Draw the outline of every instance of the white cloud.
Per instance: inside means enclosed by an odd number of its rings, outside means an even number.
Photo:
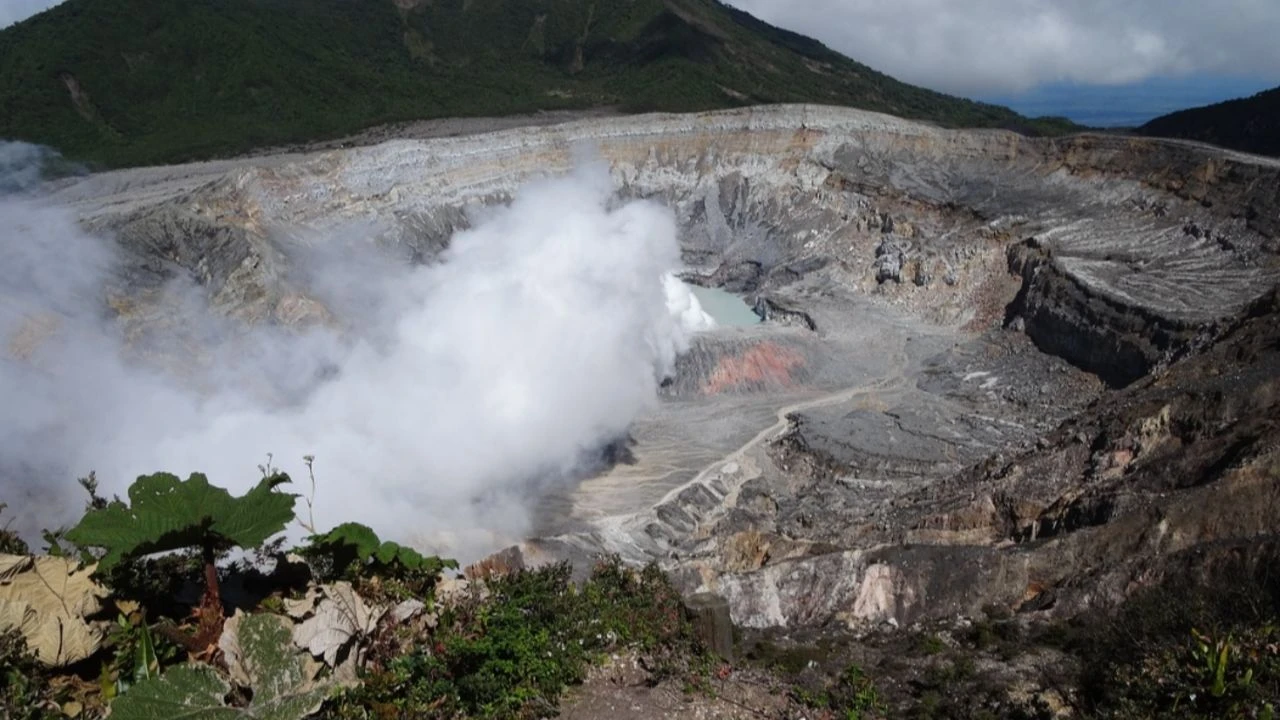
[[[1196,73],[1271,77],[1280,82],[1280,3],[1273,0],[1224,0],[1215,4],[1196,0],[958,0],[729,0],[732,4],[771,23],[817,38],[836,50],[898,79],[957,94],[974,95],[1020,91],[1043,83],[1124,84],[1155,77]]]
[[[0,28],[6,27],[11,24],[17,22],[62,2],[64,0],[0,0]]]

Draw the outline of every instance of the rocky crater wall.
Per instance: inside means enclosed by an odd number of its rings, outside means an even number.
[[[1259,419],[1274,405],[1274,325],[1274,288],[1280,275],[1280,163],[1189,144],[1112,136],[1038,140],[1002,132],[950,131],[860,111],[812,106],[775,106],[697,115],[612,118],[446,139],[389,141],[375,146],[97,175],[63,186],[54,199],[73,206],[87,227],[115,238],[134,258],[121,277],[124,321],[174,326],[175,308],[149,293],[163,277],[189,276],[230,319],[295,328],[343,321],[341,309],[323,303],[297,259],[316,249],[388,255],[401,262],[434,263],[454,232],[532,179],[570,171],[583,158],[605,161],[621,197],[659,199],[676,213],[688,280],[741,294],[768,318],[763,325],[700,337],[663,393],[669,402],[628,444],[620,483],[652,507],[553,538],[525,549],[557,559],[609,549],[636,560],[662,559],[690,590],[711,589],[728,597],[737,621],[758,626],[915,619],[972,611],[991,601],[1021,609],[1086,607],[1095,596],[1120,597],[1154,552],[1182,552],[1204,541],[1252,539],[1274,525],[1274,423],[1238,423],[1240,409]],[[1191,487],[1160,485],[1173,460],[1145,448],[1197,445]],[[1117,389],[1121,409],[1111,415],[1087,404],[1101,392],[1092,373]],[[1199,390],[1197,377],[1228,367],[1212,392]],[[1246,441],[1244,455],[1211,447],[1218,440]],[[1235,339],[1216,354],[1204,354],[1225,332]],[[688,451],[718,421],[718,438]],[[739,413],[754,425],[736,424],[716,409]]]
[[[458,138],[391,141],[372,147],[102,174],[62,188],[57,199],[74,204],[89,227],[116,236],[137,258],[135,283],[171,272],[189,272],[229,315],[253,321],[302,323],[326,321],[322,306],[300,302],[309,289],[289,263],[292,250],[320,243],[375,243],[410,261],[431,262],[477,206],[502,201],[531,178],[568,171],[582,157],[606,160],[623,196],[660,198],[675,210],[681,226],[685,261],[705,281],[782,309],[795,305],[786,289],[813,275],[942,323],[956,326],[1004,319],[1004,306],[1022,289],[1012,313],[1039,346],[1122,385],[1137,377],[1200,325],[1231,314],[1273,285],[1280,271],[1280,166],[1271,161],[1180,143],[1101,136],[1038,141],[999,131],[949,131],[856,110],[808,106],[781,106],[685,116],[658,115],[592,120]],[[1030,238],[1031,242],[1006,258],[1009,247]]]

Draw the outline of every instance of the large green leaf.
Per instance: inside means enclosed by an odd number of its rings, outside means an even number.
[[[114,720],[240,720],[245,717],[241,710],[227,706],[225,700],[231,689],[230,685],[209,665],[189,664],[171,668],[158,678],[137,684],[127,693],[118,697],[112,704],[110,717]]]
[[[255,547],[284,528],[293,516],[293,506],[297,496],[276,491],[277,486],[290,481],[286,475],[278,474],[265,478],[247,494],[237,498],[224,489],[212,486],[205,475],[195,472],[184,482],[168,472],[139,477],[129,488],[129,504],[114,502],[102,509],[89,512],[76,527],[66,533],[67,539],[83,547],[100,547],[107,551],[98,564],[99,572],[107,572],[124,559],[203,544],[207,541],[220,546]]]
[[[381,540],[370,527],[359,523],[349,522],[339,525],[323,535],[318,535],[311,538],[313,544],[317,546],[348,546],[353,549],[356,557],[364,562],[375,553],[379,548]]]
[[[252,701],[246,708],[227,707],[225,700],[232,686],[208,665],[188,664],[170,669],[158,678],[141,683],[111,704],[112,720],[300,720],[318,711],[331,689],[331,684],[318,684],[310,679],[305,662],[306,658],[293,647],[289,620],[278,616],[261,614],[246,617],[239,624],[237,642],[239,657],[252,691]]]
[[[278,720],[294,720],[305,717],[317,711],[331,689],[329,685],[315,685],[307,673],[305,659],[294,646],[292,636],[292,622],[281,616],[261,614],[248,616],[240,625],[239,639],[244,665],[254,693],[253,702],[250,707],[251,717]]]
[[[277,490],[279,486],[290,482],[289,477],[282,473],[277,473],[264,479],[241,498],[229,498],[224,512],[214,518],[213,531],[240,547],[252,548],[262,544],[273,535],[283,530],[294,517],[294,505],[298,495],[283,493]]]

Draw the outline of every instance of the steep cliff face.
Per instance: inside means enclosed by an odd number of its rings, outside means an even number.
[[[1010,269],[1023,277],[1023,287],[1009,309],[1009,323],[1024,330],[1044,352],[1070,359],[1075,363],[1096,373],[1112,386],[1124,386],[1143,376],[1156,364],[1184,347],[1197,332],[1196,320],[1163,315],[1138,305],[1127,305],[1095,290],[1087,283],[1065,271],[1063,264],[1033,238],[1009,249]],[[1216,315],[1211,314],[1200,321],[1212,320]]]
[[[736,621],[755,626],[918,619],[972,611],[986,603],[1075,610],[1120,596],[1162,558],[1212,541],[1251,538],[1277,526],[1273,435],[1276,315],[1272,291],[1280,275],[1280,163],[1174,142],[1099,136],[1040,141],[996,131],[950,131],[850,109],[792,106],[593,120],[446,139],[392,141],[369,147],[97,175],[61,187],[55,199],[75,207],[87,227],[116,237],[137,259],[120,283],[147,319],[177,312],[144,293],[149,278],[190,274],[223,313],[240,320],[289,326],[343,322],[341,310],[320,304],[295,259],[319,247],[378,248],[403,261],[431,263],[478,210],[507,200],[521,184],[570,170],[582,158],[604,161],[621,196],[657,199],[674,209],[691,280],[739,293],[770,319],[757,327],[724,329],[697,339],[653,414],[638,419],[628,462],[549,502],[555,535],[524,546],[531,558],[577,558],[607,549],[639,561],[660,558],[692,589],[711,589],[729,597]]]
[[[1169,217],[1166,201],[1156,199],[1149,213],[1111,220],[1117,226],[1097,228],[1093,234],[1047,232],[1009,249],[1010,270],[1023,276],[1023,289],[1010,310],[1010,321],[1017,321],[1043,350],[1070,359],[1116,385],[1125,386],[1184,349],[1203,324],[1236,314],[1256,291],[1273,282],[1278,248],[1276,168],[1273,162],[1236,156],[1204,157],[1205,149],[1147,140],[1123,142],[1115,138],[1063,141],[1063,154],[1073,173],[1117,177],[1126,173],[1149,187],[1165,190],[1178,199],[1199,203],[1200,209],[1184,210],[1181,225],[1157,222]]]

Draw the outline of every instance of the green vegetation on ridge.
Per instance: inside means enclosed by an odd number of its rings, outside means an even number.
[[[1232,100],[1207,106],[1178,111],[1152,120],[1138,130],[1143,134],[1200,141],[1246,152],[1280,157],[1280,86],[1246,98]]]
[[[1063,120],[1028,120],[1006,108],[955,98],[902,83],[842,56],[811,39],[772,27],[715,0],[639,0],[605,3],[582,0],[71,0],[0,32],[0,137],[50,145],[73,159],[114,166],[182,161],[231,154],[265,146],[336,137],[378,124],[427,118],[508,115],[544,110],[616,107],[624,111],[696,111],[763,103],[804,102],[851,106],[954,126],[1008,128],[1037,133],[1066,132],[1075,127]]]

